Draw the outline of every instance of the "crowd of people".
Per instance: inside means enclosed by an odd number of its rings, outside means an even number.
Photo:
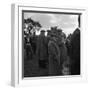
[[[79,75],[80,73],[80,32],[79,28],[76,28],[74,32],[66,37],[65,32],[64,34],[63,30],[55,28],[50,28],[52,29],[44,31],[46,30],[41,30],[40,35],[35,35],[35,33],[32,35],[27,34],[24,32],[25,37],[24,38],[24,62],[32,61],[32,60],[36,59],[36,60],[38,64],[38,68],[42,69],[46,69],[47,70],[47,74],[48,76],[65,75]],[[45,35],[45,31],[46,32],[47,31],[47,35]]]

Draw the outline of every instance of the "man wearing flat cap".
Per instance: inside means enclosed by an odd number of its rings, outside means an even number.
[[[51,39],[49,40],[48,47],[49,61],[49,75],[57,75],[61,73],[59,73],[60,59],[60,52],[58,44],[58,38],[56,30],[54,33],[52,30],[51,35]]]
[[[46,40],[44,39],[46,39],[45,35],[45,31],[43,30],[41,30],[41,34],[39,36],[37,40],[37,44],[36,55],[39,62],[39,67],[41,68],[45,68],[46,66],[45,67],[46,60],[48,59],[48,55],[47,51],[48,53],[47,49]]]

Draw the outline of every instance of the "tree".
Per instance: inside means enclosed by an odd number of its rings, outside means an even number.
[[[29,35],[33,35],[35,31],[36,33],[36,30],[40,30],[41,26],[42,27],[40,23],[33,20],[34,19],[28,18],[26,19],[24,19],[24,27],[25,25],[24,30],[26,33],[27,31]]]

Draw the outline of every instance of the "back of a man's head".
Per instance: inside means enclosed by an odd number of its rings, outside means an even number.
[[[45,30],[41,30],[40,36],[41,35],[45,36]]]
[[[47,30],[47,35],[51,35],[51,30]]]

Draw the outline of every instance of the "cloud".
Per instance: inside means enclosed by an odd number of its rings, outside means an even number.
[[[28,12],[24,14],[24,17],[25,19],[31,17],[33,20],[38,21],[39,21],[43,28],[47,28],[46,29],[51,27],[52,26],[58,26],[58,27],[63,29],[66,34],[73,32],[74,29],[78,27],[78,20],[77,22],[78,18],[78,15],[73,15],[59,14],[54,14],[40,13],[32,13]]]

